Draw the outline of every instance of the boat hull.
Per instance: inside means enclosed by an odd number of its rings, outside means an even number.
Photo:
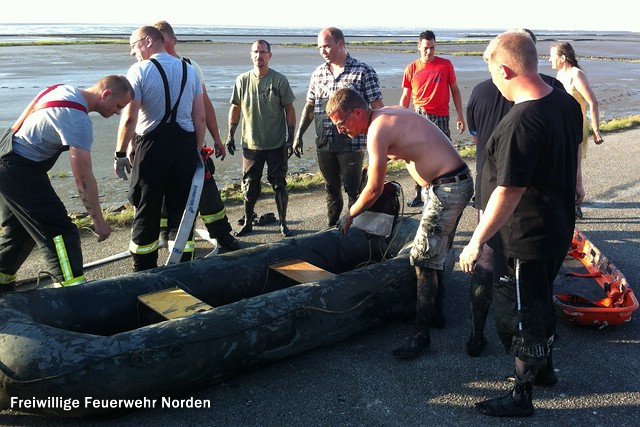
[[[50,401],[41,408],[20,408],[24,411],[71,417],[94,415],[126,408],[102,406],[106,402],[122,403],[165,397],[177,397],[271,362],[339,341],[387,322],[408,316],[415,309],[415,273],[408,260],[408,251],[399,249],[413,239],[417,225],[416,220],[406,220],[398,226],[394,244],[390,246],[382,240],[353,229],[346,237],[335,231],[254,248],[194,262],[95,282],[74,288],[39,290],[11,294],[0,299],[0,406],[15,409],[15,399],[69,401],[78,402],[77,408],[66,409]],[[213,309],[188,316],[137,327],[140,320],[137,296],[177,285],[211,305]],[[290,286],[286,281],[270,281],[277,273],[268,270],[268,266],[288,259],[301,259],[337,274],[324,280]],[[353,269],[370,258],[382,257],[385,252],[396,257],[360,268]],[[277,289],[263,289],[267,284]]]

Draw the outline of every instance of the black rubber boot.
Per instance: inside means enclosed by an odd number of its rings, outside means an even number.
[[[533,382],[534,386],[543,387],[549,387],[553,386],[558,382],[558,378],[555,372],[553,365],[553,361],[552,356],[553,351],[551,348],[545,365],[541,367],[537,374],[535,376]]]
[[[520,384],[518,382],[514,387],[507,395],[497,398],[479,402],[475,404],[476,409],[480,414],[497,417],[517,417],[532,416],[534,409],[532,402],[532,382]]]
[[[283,237],[290,237],[292,234],[287,226],[286,221],[286,215],[288,203],[288,191],[284,188],[277,188],[275,191],[275,199],[278,212],[280,227],[280,231]]]
[[[430,336],[428,330],[426,334],[420,333],[416,333],[413,337],[409,337],[406,342],[403,346],[398,348],[393,351],[393,355],[398,358],[403,359],[412,359],[417,357],[421,353],[429,347],[430,343]]]
[[[246,234],[252,231],[253,227],[254,209],[256,201],[246,201],[245,199],[244,205],[244,209],[245,213],[244,217],[245,219],[244,223],[240,229],[236,232],[236,236],[241,236]]]
[[[437,286],[437,290],[434,301],[434,305],[431,317],[430,323],[430,327],[438,329],[443,329],[446,324],[446,319],[443,313],[444,287],[443,274],[443,270],[437,270],[436,274],[438,281]]]
[[[417,285],[416,320],[416,327],[415,334],[407,339],[406,344],[394,350],[393,355],[399,358],[406,359],[413,359],[429,347],[430,343],[430,335],[429,330],[434,309],[434,305],[435,295],[437,294],[438,278],[436,271],[428,268],[416,267]]]
[[[492,274],[487,274],[474,272],[471,280],[470,295],[470,308],[472,329],[470,337],[466,344],[468,356],[476,357],[480,355],[487,343],[487,341],[484,336],[484,330],[489,309],[492,301],[493,291]]]
[[[157,267],[158,251],[156,250],[149,253],[143,254],[138,254],[132,253],[133,269],[134,272],[147,270]]]
[[[534,410],[532,402],[532,395],[533,381],[538,369],[539,363],[528,363],[517,357],[515,363],[515,383],[514,387],[510,393],[501,397],[481,402],[476,403],[476,409],[480,414],[498,417],[516,417],[529,416],[533,414]]]
[[[327,210],[328,221],[327,219],[327,224],[329,228],[336,226],[340,218],[341,211],[343,206],[328,200]]]

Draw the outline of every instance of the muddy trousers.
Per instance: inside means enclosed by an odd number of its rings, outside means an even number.
[[[220,193],[215,180],[212,178],[205,180],[202,194],[199,206],[199,211],[200,217],[207,229],[211,238],[217,239],[227,235],[233,230],[226,214],[226,209],[221,197]]]
[[[470,293],[470,309],[472,328],[471,337],[476,340],[482,340],[484,337],[484,332],[486,321],[493,297],[493,251],[490,246],[484,244],[482,253],[475,266],[471,280]]]
[[[444,285],[443,280],[443,271],[424,267],[416,267],[417,286],[416,315],[416,333],[429,338],[429,330],[432,322],[432,318],[441,318],[443,314]]]
[[[243,148],[243,166],[242,189],[244,201],[245,221],[251,221],[254,213],[255,205],[261,193],[261,180],[264,167],[266,163],[267,169],[267,179],[274,191],[276,204],[281,222],[286,220],[286,211],[288,203],[288,194],[286,188],[286,177],[288,169],[288,159],[286,153],[286,147],[284,146],[270,150],[254,150]]]

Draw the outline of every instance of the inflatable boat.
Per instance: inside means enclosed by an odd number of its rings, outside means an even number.
[[[4,409],[69,417],[80,417],[157,404],[162,399],[177,398],[250,369],[344,339],[390,321],[411,315],[415,308],[415,273],[408,260],[407,244],[413,240],[418,224],[417,219],[405,218],[397,224],[390,238],[373,236],[352,227],[346,236],[334,230],[258,246],[218,256],[92,282],[74,287],[16,292],[0,296],[0,406]]]
[[[624,275],[577,227],[574,232],[572,243],[554,286],[555,302],[561,317],[573,324],[601,327],[620,325],[630,321],[634,311],[638,309],[639,303],[627,281]]]

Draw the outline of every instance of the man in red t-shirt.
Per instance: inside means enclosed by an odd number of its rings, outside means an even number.
[[[406,67],[403,78],[403,91],[399,103],[407,109],[412,102],[415,111],[427,117],[439,127],[450,140],[449,119],[449,111],[450,93],[453,100],[457,115],[456,127],[462,133],[465,129],[461,95],[456,80],[455,72],[451,61],[435,56],[436,37],[433,31],[427,30],[420,34],[418,40],[418,50],[420,54],[420,58],[412,62]],[[407,204],[411,207],[422,206],[421,187],[416,184],[416,197]]]

